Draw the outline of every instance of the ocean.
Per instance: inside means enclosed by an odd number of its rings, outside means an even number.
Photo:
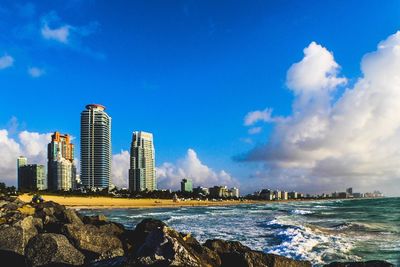
[[[400,198],[377,198],[373,199],[336,200],[293,202],[280,202],[231,206],[166,208],[136,209],[84,209],[80,210],[83,214],[92,215],[103,213],[111,220],[121,223],[132,229],[143,219],[148,217],[159,219],[181,232],[190,233],[201,242],[214,238],[239,241],[253,249],[260,250],[269,253],[273,253],[297,259],[302,259],[311,261],[315,267],[334,261],[352,261],[385,260],[400,266]]]

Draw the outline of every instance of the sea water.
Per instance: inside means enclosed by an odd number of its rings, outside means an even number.
[[[384,260],[400,266],[400,198],[377,198],[371,199],[337,200],[286,202],[271,202],[263,204],[250,204],[231,206],[169,208],[127,209],[115,209],[81,210],[85,215],[105,214],[109,219],[123,224],[127,227],[133,229],[135,225],[145,218],[154,218],[159,219],[181,232],[190,233],[201,242],[215,238],[239,241],[253,249],[285,256],[295,259],[310,260],[315,267],[334,261],[351,261]]]

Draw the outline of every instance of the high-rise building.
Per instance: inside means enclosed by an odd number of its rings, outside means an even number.
[[[45,169],[44,165],[32,164],[27,164],[26,158],[21,160],[21,157],[17,159],[18,171],[18,191],[28,191],[45,190],[46,188],[45,173]]]
[[[67,133],[63,135],[56,131],[52,136],[52,140],[48,145],[48,188],[51,190],[62,190],[66,191],[75,188],[76,180],[76,168],[73,161],[74,159],[74,145],[70,141],[70,137]]]
[[[81,112],[81,132],[80,138],[81,142],[80,157],[81,171],[80,178],[83,186],[90,189],[101,188],[109,188],[111,181],[111,162],[112,158],[111,149],[111,118],[105,111],[105,107],[97,104],[89,104],[84,111]]]
[[[182,179],[181,184],[181,192],[193,192],[193,188],[192,181],[191,179]]]
[[[133,132],[130,154],[129,184],[129,191],[142,191],[147,190],[152,191],[157,189],[156,177],[155,170],[155,153],[153,141],[153,134],[141,131]]]
[[[17,159],[17,181],[19,186],[19,168],[25,165],[27,165],[27,158],[23,156],[19,156]]]

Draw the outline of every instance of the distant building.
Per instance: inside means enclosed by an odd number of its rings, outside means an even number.
[[[28,191],[45,190],[46,188],[45,168],[44,165],[32,164],[26,164],[24,165],[20,165],[18,168],[18,190],[21,191]]]
[[[48,145],[48,189],[54,191],[58,190],[62,190],[67,191],[75,188],[76,184],[76,168],[74,164],[74,145],[70,141],[70,136],[67,134],[63,135],[56,131],[52,136],[52,140]]]
[[[210,196],[212,197],[219,198],[228,197],[229,195],[228,191],[227,186],[215,186],[210,188],[209,187]]]
[[[284,200],[288,200],[288,192],[284,191],[282,191],[281,194],[281,199]]]
[[[353,188],[351,187],[346,189],[346,193],[349,195],[352,195],[353,193]]]
[[[234,187],[229,190],[231,197],[238,198],[240,197],[239,190],[239,188]]]
[[[298,197],[298,193],[293,191],[288,193],[288,198],[291,199],[297,199]]]
[[[148,190],[150,191],[157,190],[157,184],[155,170],[155,151],[153,141],[153,134],[141,131],[133,132],[130,154],[129,184],[129,191],[141,191]]]
[[[91,189],[100,188],[98,189],[109,188],[111,181],[111,162],[112,158],[111,149],[111,118],[105,111],[105,107],[97,104],[89,104],[84,111],[81,112],[81,130],[80,134],[81,146],[80,152],[81,160],[80,162],[81,166],[81,177],[82,186]]]
[[[279,200],[282,199],[282,192],[278,190],[275,190],[274,193],[274,198],[275,200]]]
[[[210,194],[210,192],[208,188],[202,187],[199,186],[199,187],[194,188],[193,191],[196,195],[197,194],[205,196]]]
[[[274,192],[271,190],[267,189],[263,189],[263,191],[262,189],[259,195],[262,199],[269,200],[273,200],[274,198]]]
[[[19,168],[23,166],[27,165],[27,158],[23,156],[21,156],[17,158],[17,184],[19,185],[20,176],[19,175]]]
[[[193,192],[192,180],[188,179],[184,178],[186,179],[182,179],[181,184],[181,192]]]

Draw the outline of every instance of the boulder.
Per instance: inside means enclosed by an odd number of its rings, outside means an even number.
[[[62,221],[72,224],[83,225],[83,223],[82,221],[75,211],[71,209],[67,209],[62,212]]]
[[[203,257],[207,253],[201,254],[196,252],[191,245],[184,240],[181,234],[168,227],[161,221],[150,219],[146,219],[137,225],[133,235],[135,238],[135,246],[137,249],[134,254],[130,256],[130,264],[134,266],[217,266],[212,264],[212,259]]]
[[[216,239],[212,240],[207,240],[204,245],[219,255],[221,259],[221,266],[223,267],[227,266],[248,267],[256,266],[275,267],[311,267],[311,263],[307,261],[303,261],[293,260],[285,257],[272,254],[266,254],[260,251],[255,251],[243,245],[239,242],[235,241],[227,241]]]
[[[195,238],[190,235],[183,235],[183,239],[187,245],[188,244],[197,254],[199,254],[203,262],[204,263],[209,266],[220,266],[221,264],[221,260],[218,254],[207,247],[201,245]]]
[[[4,224],[0,225],[0,249],[5,250],[12,251],[23,256],[24,254],[25,247],[31,238],[38,234],[38,232],[35,226],[35,221],[32,216],[28,216],[13,225]]]
[[[28,204],[22,206],[17,209],[20,213],[27,215],[31,215],[31,216],[35,214],[35,208]]]
[[[90,257],[94,258],[99,257],[103,259],[106,258],[119,256],[123,256],[124,254],[123,246],[119,238],[109,233],[103,232],[93,225],[85,225],[69,224],[65,224],[63,228],[63,232],[72,242],[78,249],[86,253]]]
[[[359,262],[335,262],[325,265],[325,267],[391,267],[396,265],[386,262],[387,261],[371,260],[373,261]]]
[[[100,215],[89,216],[85,216],[83,217],[83,221],[86,225],[87,224],[97,225],[97,226],[105,224],[108,221],[106,216],[102,214],[98,214]]]
[[[98,229],[102,232],[111,234],[119,237],[123,235],[125,231],[124,226],[121,224],[112,222],[108,222],[104,224],[98,226]]]
[[[40,234],[31,239],[28,244],[26,248],[25,255],[30,265],[34,267],[36,266],[63,265],[82,265],[85,259],[84,255],[71,245],[71,244],[65,236],[59,234],[49,233]]]

